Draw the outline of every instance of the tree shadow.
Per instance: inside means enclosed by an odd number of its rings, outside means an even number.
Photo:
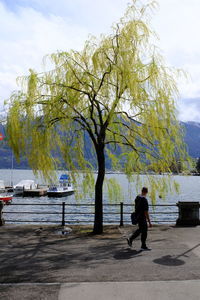
[[[113,259],[113,253],[115,253],[120,246],[121,238],[113,240],[105,236],[101,238],[94,237],[71,235],[63,236],[52,234],[46,230],[38,235],[30,229],[21,234],[20,230],[14,230],[4,235],[4,239],[0,241],[0,263],[1,283],[12,282],[55,282],[56,280],[63,281],[66,275],[70,278],[72,268],[78,277],[83,270],[90,268],[91,272],[100,265],[105,264],[111,259]]]
[[[188,257],[187,254],[200,246],[200,243],[190,249],[176,256],[170,255],[163,256],[160,258],[153,260],[154,263],[167,266],[175,266],[173,267],[179,266],[185,264],[185,261],[179,258],[182,257]]]
[[[124,260],[133,258],[134,257],[138,257],[142,255],[138,255],[142,252],[142,250],[136,251],[138,250],[133,250],[129,248],[125,248],[127,249],[123,249],[116,252],[113,257],[117,260],[121,260],[125,259]]]

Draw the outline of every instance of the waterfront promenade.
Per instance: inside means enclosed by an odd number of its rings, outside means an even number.
[[[17,226],[7,225],[0,228],[0,298],[6,300],[31,299],[66,300],[77,299],[86,300],[101,299],[115,300],[122,299],[128,300],[137,299],[178,299],[198,299],[200,294],[200,226],[186,228],[160,225],[149,229],[149,245],[153,250],[149,252],[140,252],[140,241],[136,240],[132,249],[127,246],[125,238],[133,227],[129,226],[120,228],[116,226],[109,226],[101,236],[93,236],[82,230],[81,232],[74,229],[71,233],[63,235],[52,226],[44,226],[42,230],[35,226]]]

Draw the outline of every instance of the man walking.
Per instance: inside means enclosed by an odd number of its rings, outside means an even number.
[[[141,250],[145,251],[146,250],[151,250],[146,245],[147,234],[148,228],[147,222],[149,223],[149,227],[152,227],[148,211],[149,209],[148,200],[147,202],[146,196],[148,192],[148,189],[145,187],[143,187],[141,193],[141,195],[138,195],[135,200],[135,213],[138,225],[138,229],[127,239],[127,242],[130,247],[132,246],[132,241],[136,238],[141,234]]]

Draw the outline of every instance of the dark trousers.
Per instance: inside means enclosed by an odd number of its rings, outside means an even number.
[[[147,222],[145,221],[141,222],[139,222],[138,225],[138,229],[135,231],[133,233],[130,237],[130,240],[131,242],[141,234],[141,239],[142,247],[145,246],[146,246],[147,233],[148,229]]]

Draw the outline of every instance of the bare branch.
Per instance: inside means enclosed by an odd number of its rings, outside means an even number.
[[[84,123],[85,123],[86,130],[87,130],[95,146],[96,146],[97,143],[95,138],[91,127],[89,123],[88,123],[86,119],[74,106],[70,105],[70,104],[66,99],[62,99],[64,103],[65,102],[73,111],[74,109],[74,111],[80,118],[83,122]]]

